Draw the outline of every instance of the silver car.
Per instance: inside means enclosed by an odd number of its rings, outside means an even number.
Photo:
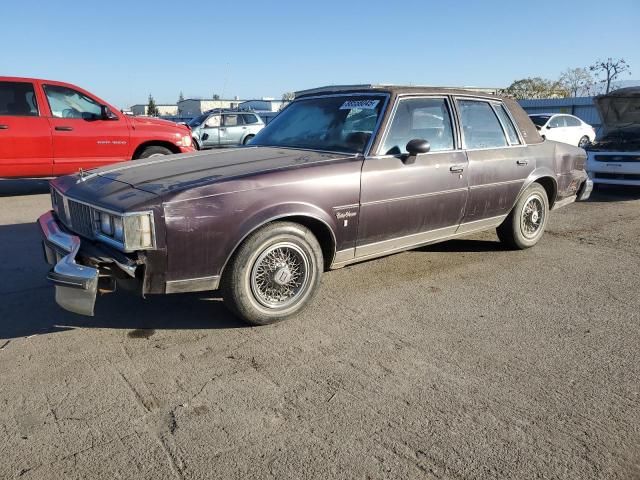
[[[191,120],[188,124],[192,131],[193,142],[197,149],[243,145],[245,145],[266,125],[256,113],[237,111],[215,110],[203,114]]]

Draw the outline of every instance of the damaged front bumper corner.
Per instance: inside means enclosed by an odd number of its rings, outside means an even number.
[[[59,227],[51,211],[38,218],[38,223],[42,232],[44,252],[47,263],[53,266],[47,277],[55,286],[55,298],[58,305],[67,310],[82,315],[93,316],[99,280],[99,269],[77,263],[76,258],[81,246],[81,241],[79,237],[65,232]]]

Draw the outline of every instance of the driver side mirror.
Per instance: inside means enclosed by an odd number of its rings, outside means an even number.
[[[407,143],[406,148],[408,154],[405,159],[405,163],[413,163],[418,154],[428,153],[430,150],[430,144],[427,140],[423,139],[412,139]]]
[[[546,126],[547,129],[550,129],[555,128],[553,126],[549,124],[549,125]]]
[[[101,116],[102,120],[113,120],[117,119],[117,116],[111,111],[109,107],[105,105],[101,105]]]

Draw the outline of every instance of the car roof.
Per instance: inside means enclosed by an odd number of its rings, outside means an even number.
[[[333,85],[299,91],[295,92],[295,98],[324,94],[339,93],[360,93],[365,92],[395,94],[429,94],[452,95],[467,95],[495,100],[503,98],[502,96],[470,89],[442,87],[424,86],[410,86],[375,84],[356,84],[354,85]]]

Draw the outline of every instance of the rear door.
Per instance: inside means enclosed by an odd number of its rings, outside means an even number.
[[[546,127],[546,133],[542,132],[542,134],[548,139],[564,143],[570,143],[570,135],[568,135],[566,126],[565,121],[565,116],[561,115],[556,115],[550,119]]]
[[[0,81],[0,177],[14,177],[47,176],[52,175],[52,141],[50,128],[47,118],[43,116],[36,90],[37,85],[30,82],[14,81]]]
[[[524,145],[507,110],[502,103],[481,99],[457,98],[456,102],[459,113],[464,147],[467,153],[468,162],[469,197],[461,231],[487,227],[501,222],[513,206],[525,180],[535,168],[535,159]]]
[[[224,114],[222,127],[220,129],[220,145],[239,145],[247,129],[241,114],[233,113],[235,114]]]
[[[51,114],[50,121],[53,138],[53,174],[58,175],[75,172],[80,168],[93,168],[101,165],[130,160],[130,133],[126,118],[117,112],[112,112],[112,118],[103,120],[100,102],[85,93],[67,86],[43,84],[43,88]]]
[[[567,135],[567,143],[577,146],[582,136],[585,134],[583,130],[582,123],[578,118],[572,116],[564,116],[565,120]]]

